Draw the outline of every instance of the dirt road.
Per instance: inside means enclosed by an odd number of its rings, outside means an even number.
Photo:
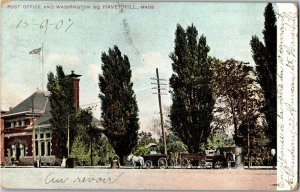
[[[5,188],[15,188],[22,189],[26,188],[39,189],[111,189],[174,189],[178,190],[182,189],[187,190],[258,190],[276,190],[276,170],[255,170],[233,169],[222,169],[218,170],[208,169],[128,169],[99,169],[95,168],[91,169],[78,168],[74,169],[50,168],[1,168],[1,186]]]

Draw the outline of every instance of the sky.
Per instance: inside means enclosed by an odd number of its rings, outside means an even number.
[[[264,10],[267,3],[210,3],[188,2],[162,2],[136,3],[130,2],[120,3],[129,7],[122,9],[108,9],[107,5],[117,5],[117,3],[93,2],[45,2],[27,1],[25,2],[12,2],[4,4],[1,12],[2,16],[1,25],[1,89],[1,110],[6,110],[15,106],[38,89],[46,89],[47,75],[50,71],[55,73],[56,65],[62,65],[66,74],[70,74],[72,70],[81,75],[80,82],[80,104],[82,108],[93,106],[93,113],[96,118],[100,118],[100,105],[98,81],[98,74],[101,74],[101,54],[117,44],[122,53],[128,56],[131,64],[133,86],[136,96],[138,105],[141,131],[151,130],[153,126],[153,119],[159,119],[159,112],[158,99],[153,88],[155,69],[159,68],[160,78],[169,79],[172,73],[171,60],[168,55],[174,50],[174,42],[176,25],[180,24],[185,29],[192,24],[197,28],[199,36],[203,34],[207,39],[210,50],[209,55],[224,60],[232,58],[255,65],[251,55],[250,39],[255,34],[262,40],[262,31],[264,27]],[[167,95],[162,95],[163,109],[171,105],[171,96],[168,92],[169,86],[165,85]],[[57,5],[91,6],[80,9],[58,9]],[[43,43],[43,56],[30,54],[31,50],[41,47]],[[154,9],[141,9],[142,5],[154,6]],[[93,9],[94,6],[102,9]],[[43,59],[43,71],[41,65]]]

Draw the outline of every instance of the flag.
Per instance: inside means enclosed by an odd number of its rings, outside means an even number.
[[[42,47],[35,49],[29,52],[29,54],[36,54],[40,55],[40,54]]]

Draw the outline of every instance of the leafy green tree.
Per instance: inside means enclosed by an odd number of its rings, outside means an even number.
[[[277,70],[277,33],[276,16],[271,3],[266,6],[264,14],[265,20],[263,33],[264,39],[264,45],[257,36],[253,36],[250,43],[252,50],[252,56],[256,64],[256,69],[257,73],[258,81],[264,93],[265,99],[265,104],[261,111],[265,114],[266,122],[266,126],[268,131],[268,135],[271,141],[270,146],[275,149],[277,145],[277,94],[276,90],[277,82],[276,80],[277,78],[276,74]]]
[[[51,93],[49,98],[51,110],[50,109],[51,117],[50,121],[53,129],[53,134],[54,142],[53,140],[54,145],[52,147],[53,154],[61,158],[64,156],[67,157],[68,153],[67,146],[67,130],[69,125],[70,131],[70,146],[74,138],[76,126],[75,122],[76,116],[76,111],[73,104],[74,98],[72,79],[68,76],[66,76],[63,70],[62,66],[56,66],[56,76],[51,71],[48,75],[48,81],[47,88]]]
[[[91,165],[90,162],[90,148],[86,146],[87,144],[79,137],[75,137],[74,143],[73,143],[71,152],[71,156],[74,157],[78,158],[80,162],[80,165]]]
[[[250,67],[246,66],[243,62],[237,61],[233,59],[229,59],[224,62],[218,60],[214,60],[214,92],[217,98],[217,105],[214,110],[215,114],[214,118],[214,122],[217,128],[219,128],[223,125],[233,124],[234,128],[234,137],[236,145],[240,146],[244,138],[239,128],[242,123],[245,123],[246,119],[246,115],[249,115],[250,103],[253,105],[256,101],[256,107],[259,106],[260,97],[256,95],[260,94],[254,86],[254,78],[251,77],[250,72],[254,70]],[[219,117],[216,113],[220,113]],[[248,114],[247,111],[247,106],[248,108]],[[254,114],[254,112],[250,114]]]
[[[82,141],[85,146],[85,147],[89,147],[91,139],[91,137],[98,138],[96,137],[100,137],[100,131],[96,132],[92,130],[95,130],[95,125],[93,125],[93,117],[92,112],[90,108],[86,108],[88,109],[85,109],[78,111],[76,121],[78,127],[76,130],[76,138],[78,138]]]
[[[98,150],[95,150],[96,154],[96,158],[95,158],[98,165],[106,165],[110,163],[110,159],[116,155],[116,154],[113,148],[109,142],[107,137],[104,135],[102,135],[99,140],[101,142],[97,142],[96,149]]]
[[[229,137],[226,133],[220,130],[214,130],[210,136],[209,135],[208,141],[206,147],[206,149],[211,149],[216,150],[221,147],[233,147],[234,145],[234,143],[233,138]]]
[[[75,140],[76,140],[78,145],[73,149],[77,149],[76,147],[84,148],[85,149],[89,151],[90,151],[89,159],[90,163],[90,165],[94,164],[94,155],[97,149],[96,147],[99,145],[100,140],[101,136],[101,132],[96,126],[93,121],[93,116],[91,108],[86,108],[88,109],[83,109],[77,112],[77,116],[76,120],[77,126]],[[83,156],[80,153],[79,156]],[[77,153],[73,153],[74,155]],[[82,147],[79,146],[82,145]]]
[[[101,116],[102,126],[106,129],[105,133],[110,143],[119,157],[122,165],[124,164],[124,157],[130,153],[136,145],[139,126],[138,121],[138,108],[135,94],[132,88],[133,84],[131,81],[131,72],[129,58],[125,55],[123,56],[116,45],[113,49],[109,49],[108,54],[102,52],[102,75],[99,75],[99,82],[100,92],[99,96],[102,102],[101,108],[102,110]]]
[[[261,110],[263,106],[264,97],[261,88],[257,82],[254,69],[251,67],[246,65],[242,62],[231,59],[224,62],[218,60],[214,60],[214,67],[215,75],[214,73],[215,84],[214,88],[217,99],[214,111],[214,128],[222,132],[232,124],[234,128],[234,136],[233,136],[235,145],[248,149],[248,128],[249,130],[250,149],[260,148],[256,141],[260,141],[260,143],[267,143],[266,132],[265,126],[262,126],[265,118]],[[244,150],[246,156],[248,150]]]
[[[75,139],[74,143],[72,147],[72,151],[71,155],[76,157],[80,159],[82,164],[87,165],[105,165],[109,164],[109,158],[115,156],[113,149],[109,143],[108,143],[107,139],[103,134],[103,130],[98,129],[95,124],[93,120],[93,116],[91,108],[83,109],[77,112],[77,116],[76,120],[77,126]]]
[[[101,136],[97,138],[94,142],[92,146],[93,156],[93,163],[92,165],[90,160],[91,156],[91,152],[90,143],[86,143],[81,137],[76,137],[72,147],[72,150],[71,155],[78,158],[80,161],[81,165],[87,165],[91,166],[100,165],[104,166],[105,165],[109,165],[110,161],[108,160],[115,155],[115,153],[112,147],[109,142],[108,143],[107,137],[102,134],[101,135]]]
[[[164,124],[164,128],[166,133],[166,137],[167,147],[169,155],[170,155],[170,153],[187,152],[188,147],[187,147],[175,133],[171,131],[170,111],[171,108],[169,106],[165,106],[164,109],[166,111],[166,115]],[[157,147],[157,151],[161,153],[164,153],[163,138],[162,132],[160,127],[160,123],[159,119],[153,119],[152,121],[153,127],[152,131],[158,135],[159,137],[159,141]]]
[[[157,144],[157,141],[153,138],[151,133],[150,132],[146,132],[142,131],[142,132],[138,134],[138,141],[136,146],[133,151],[133,154],[136,155],[146,155],[150,153],[149,148],[146,147],[148,144],[153,143]]]
[[[187,152],[188,147],[185,145],[177,135],[170,131],[166,134],[167,145],[168,151],[168,153],[173,153],[183,152]],[[157,147],[160,152],[163,153],[164,147],[163,149],[162,141],[162,137],[160,137],[159,142]]]
[[[201,143],[206,143],[208,137],[210,133],[210,127],[213,117],[212,112],[214,104],[214,100],[211,86],[213,73],[212,72],[211,60],[208,54],[210,49],[206,43],[206,38],[202,35],[198,40],[198,32],[194,25],[187,27],[186,31],[178,24],[175,33],[175,44],[174,51],[169,55],[173,62],[172,65],[173,73],[170,79],[170,86],[172,89],[171,93],[173,102],[170,110],[171,130],[175,134],[181,139],[183,143],[187,145],[189,152],[199,152]]]

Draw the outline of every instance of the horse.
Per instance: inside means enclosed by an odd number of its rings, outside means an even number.
[[[61,165],[62,168],[66,168],[67,166],[66,160],[68,160],[64,157],[63,157]]]
[[[141,156],[135,156],[131,154],[127,157],[127,161],[130,161],[131,163],[134,167],[135,168],[137,166],[140,168],[144,166],[144,158]]]

